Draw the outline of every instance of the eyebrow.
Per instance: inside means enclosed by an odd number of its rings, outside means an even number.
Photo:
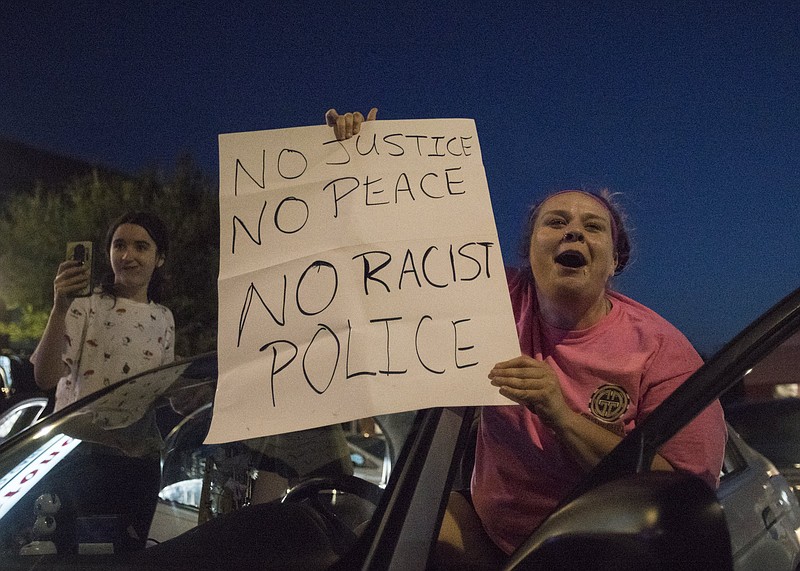
[[[596,219],[605,222],[609,222],[610,218],[606,215],[606,216],[599,214],[590,212],[584,214],[581,216],[582,220]],[[540,216],[551,215],[555,215],[559,216],[568,217],[571,215],[571,212],[566,210],[560,209],[555,209],[551,210],[547,210],[541,213]]]
[[[146,240],[135,240],[131,242],[138,246],[147,245],[145,246],[150,246],[151,244],[152,243]],[[123,238],[117,238],[111,243],[115,244],[126,243],[127,241]]]

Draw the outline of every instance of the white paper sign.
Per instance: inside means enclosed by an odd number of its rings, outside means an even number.
[[[336,142],[331,127],[321,126],[220,135],[220,215],[221,239],[218,342],[219,380],[208,442],[215,443],[306,429],[376,415],[431,407],[509,404],[486,379],[493,364],[520,354],[495,224],[474,121],[462,120],[380,121],[365,123],[358,137]]]

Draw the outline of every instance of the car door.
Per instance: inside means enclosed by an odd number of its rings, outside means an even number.
[[[792,569],[796,567],[800,547],[796,530],[800,525],[798,518],[800,507],[786,480],[767,459],[747,445],[733,428],[729,427],[729,434],[723,470],[717,495],[723,507],[730,534],[735,569]]]

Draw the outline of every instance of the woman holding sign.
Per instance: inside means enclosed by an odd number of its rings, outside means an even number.
[[[611,279],[626,267],[631,250],[623,218],[609,196],[569,189],[551,194],[530,209],[522,243],[523,267],[506,271],[522,355],[495,365],[489,373],[490,382],[517,405],[484,407],[481,414],[470,493],[452,493],[440,535],[439,564],[446,568],[494,568],[533,532],[577,483],[639,423],[703,363],[685,336],[655,312],[610,289]],[[662,448],[651,466],[656,470],[680,470],[696,474],[711,486],[717,487],[727,436],[721,406],[715,402]],[[339,139],[358,134],[364,117],[355,113],[349,122],[331,109],[325,116]]]

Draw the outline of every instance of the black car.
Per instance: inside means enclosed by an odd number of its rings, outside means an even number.
[[[377,417],[299,432],[216,445],[203,444],[212,411],[217,371],[215,354],[209,354],[139,375],[87,397],[31,426],[0,445],[0,567],[15,569],[428,569],[449,491],[468,480],[475,408],[439,408]],[[505,569],[795,569],[800,559],[800,506],[782,474],[731,429],[719,490],[713,490],[696,477],[681,473],[647,471],[653,457],[670,437],[800,329],[800,289],[774,307],[720,351],[617,446],[508,560]]]

